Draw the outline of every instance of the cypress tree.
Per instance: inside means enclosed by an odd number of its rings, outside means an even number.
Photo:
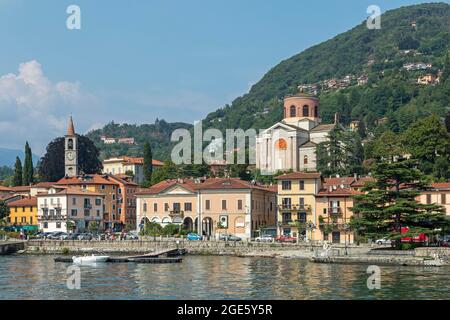
[[[152,151],[149,142],[144,143],[144,161],[143,166],[144,180],[143,184],[146,188],[147,187],[151,186],[152,176],[153,171],[152,158]]]
[[[34,175],[33,169],[33,165],[31,148],[29,146],[28,142],[26,142],[25,149],[25,157],[23,169],[23,184],[25,185],[29,185],[33,183],[33,173]]]
[[[22,186],[22,181],[23,183],[22,177],[23,179],[22,172],[22,165],[21,161],[19,157],[16,157],[15,167],[14,172],[13,182],[13,186]]]

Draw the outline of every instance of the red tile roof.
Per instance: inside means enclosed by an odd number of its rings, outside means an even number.
[[[30,198],[26,198],[22,199],[12,202],[8,203],[8,206],[11,207],[37,207],[37,199],[36,197],[32,197]]]
[[[10,187],[11,192],[30,192],[30,186],[17,186],[15,187]]]
[[[123,159],[127,164],[143,164],[144,162],[144,158],[142,157],[130,157],[124,156]],[[153,159],[152,161],[152,165],[155,166],[163,166],[164,163],[158,160]]]
[[[38,183],[37,183],[33,185],[32,186],[32,187],[37,188],[49,188],[53,186],[54,184],[55,186],[55,182],[40,182]]]
[[[321,178],[321,174],[316,172],[296,172],[292,173],[289,173],[279,176],[275,178],[276,180],[291,179],[319,179]]]
[[[337,188],[330,191],[329,189],[323,189],[319,191],[317,195],[318,197],[322,196],[333,197],[333,196],[338,197],[348,197],[356,195],[363,194],[362,192],[356,191],[350,188]]]
[[[450,182],[445,182],[447,183],[436,183],[432,184],[432,187],[436,189],[450,189]]]
[[[54,184],[57,185],[90,185],[117,185],[117,182],[113,181],[111,181],[108,177],[108,175],[93,174],[91,175],[87,175],[76,177],[64,177]]]
[[[260,190],[275,193],[276,191],[276,186],[264,186],[252,184],[252,183],[247,181],[241,180],[237,178],[216,178],[212,179],[208,179],[204,180],[198,179],[183,179],[169,180],[163,181],[155,185],[150,188],[141,190],[136,194],[141,195],[147,195],[156,194],[160,193],[169,188],[177,185],[190,191],[195,192],[199,190],[228,190],[249,189]]]

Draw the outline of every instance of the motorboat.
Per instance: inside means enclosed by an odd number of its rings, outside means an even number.
[[[78,264],[83,264],[102,263],[107,262],[110,257],[105,255],[94,255],[94,254],[90,256],[83,256],[75,257],[77,256],[72,257],[73,263]]]

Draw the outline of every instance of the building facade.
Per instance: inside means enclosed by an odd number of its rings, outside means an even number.
[[[132,177],[134,183],[141,185],[144,181],[144,175],[143,168],[144,158],[127,157],[125,155],[124,157],[112,158],[107,159],[103,161],[103,173],[108,174],[114,175],[119,177],[123,177],[128,175]],[[154,169],[164,166],[162,162],[157,160],[153,160],[152,163]]]
[[[450,216],[450,182],[445,183],[434,183],[429,190],[422,191],[417,200],[423,204],[435,204],[440,205],[444,207],[448,216]]]
[[[109,175],[110,179],[118,184],[117,195],[117,203],[118,209],[117,213],[119,217],[121,224],[131,230],[136,229],[136,197],[135,195],[138,189],[138,185],[133,182],[128,180],[125,176],[123,179],[113,175]]]
[[[140,230],[149,222],[159,223],[163,226],[170,224],[176,224],[188,231],[192,231],[209,238],[214,238],[226,233],[235,235],[244,239],[248,239],[258,234],[261,229],[276,226],[276,190],[272,188],[259,186],[237,179],[206,179],[182,180],[176,180],[164,181],[150,188],[137,193],[137,224]]]
[[[103,228],[107,230],[110,229],[114,231],[120,231],[123,227],[118,213],[119,211],[118,192],[119,184],[107,175],[93,174],[86,174],[75,177],[65,177],[56,182],[54,186],[62,186],[75,188],[101,194],[105,197],[103,205]]]
[[[334,127],[340,126],[337,116],[334,124],[321,124],[322,120],[319,113],[319,99],[310,95],[302,94],[291,96],[284,98],[284,119],[270,128],[260,133],[256,139],[256,167],[266,174],[273,174],[279,171],[287,171],[291,170],[295,172],[304,171],[316,172],[316,148],[319,143],[327,141],[329,133]]]
[[[50,188],[47,193],[42,193],[37,195],[38,215],[39,229],[45,232],[53,232],[57,231],[66,232],[84,232],[90,230],[90,224],[95,222],[98,227],[101,228],[103,218],[104,196],[103,194],[77,188],[68,187],[66,188]]]
[[[37,199],[36,197],[30,197],[10,202],[7,204],[10,210],[9,216],[7,218],[7,222],[12,225],[17,226],[34,226],[38,224]]]
[[[309,241],[326,241],[334,243],[353,243],[354,239],[354,235],[349,226],[350,220],[352,216],[353,196],[359,194],[358,188],[362,180],[358,178],[339,178],[323,179],[320,173],[297,172],[283,175],[276,178],[278,182],[278,234],[289,236]]]

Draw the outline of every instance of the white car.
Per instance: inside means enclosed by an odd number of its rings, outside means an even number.
[[[392,241],[386,238],[381,239],[377,240],[376,239],[376,244],[381,245],[391,245],[392,243]]]
[[[265,235],[255,238],[255,241],[258,242],[272,242],[274,241],[274,237],[271,235]]]

